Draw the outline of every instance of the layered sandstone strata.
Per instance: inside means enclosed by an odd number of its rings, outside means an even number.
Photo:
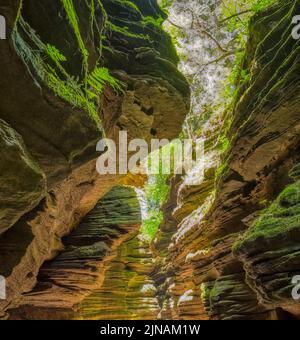
[[[134,0],[135,6],[128,2],[88,0],[72,1],[51,1],[15,0],[10,2],[0,1],[1,14],[6,16],[8,27],[8,40],[1,40],[0,72],[1,98],[0,106],[2,155],[0,180],[1,189],[0,240],[0,274],[7,278],[7,300],[0,303],[0,315],[4,317],[6,309],[17,306],[22,294],[33,290],[41,264],[55,257],[63,248],[62,237],[69,234],[79,222],[111,188],[122,180],[122,176],[98,176],[95,169],[96,154],[96,143],[105,135],[117,140],[119,130],[128,130],[129,141],[133,138],[173,138],[177,136],[189,106],[189,86],[177,69],[178,59],[170,38],[156,22],[161,22],[165,16],[155,1],[143,2]],[[132,183],[132,179],[124,179],[128,183]],[[134,185],[140,180],[133,179]]]
[[[199,188],[188,188],[182,178],[174,184],[169,204],[172,214],[167,209],[168,231],[164,225],[155,245],[157,249],[168,246],[168,250],[158,256],[158,284],[161,290],[161,306],[163,315],[173,315],[177,318],[191,318],[194,312],[201,318],[226,319],[263,319],[296,318],[300,316],[297,303],[292,296],[292,279],[299,271],[298,242],[298,189],[299,135],[299,101],[300,97],[299,66],[299,41],[291,37],[292,19],[300,10],[298,1],[279,1],[279,3],[255,15],[251,22],[249,39],[242,68],[248,76],[239,82],[239,91],[232,114],[228,117],[232,122],[227,137],[230,141],[230,147],[221,158],[219,145],[206,146],[206,155],[215,152],[215,161],[207,162],[205,179]],[[188,312],[179,310],[181,300],[193,305]]]
[[[38,282],[34,289],[20,298],[17,308],[9,311],[10,317],[14,319],[69,319],[77,317],[81,309],[79,305],[101,287],[107,278],[107,274],[111,267],[111,261],[117,261],[120,250],[126,240],[135,236],[141,224],[140,206],[134,189],[120,186],[116,186],[109,192],[83,220],[76,229],[63,239],[64,251],[53,260],[46,262],[39,271]],[[102,301],[96,301],[94,312],[103,307]]]

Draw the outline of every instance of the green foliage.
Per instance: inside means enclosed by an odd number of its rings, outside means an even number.
[[[234,100],[236,97],[238,93],[238,85],[241,85],[242,82],[247,80],[248,78],[249,80],[249,74],[248,70],[245,70],[241,69],[242,62],[244,58],[244,49],[239,50],[237,49],[235,53],[234,63],[233,63],[231,72],[230,73],[224,84],[223,96],[224,100],[228,103],[228,110],[234,104]],[[241,75],[244,75],[244,78],[241,78]],[[239,80],[239,84],[237,84],[238,79]]]
[[[161,8],[167,13],[168,13],[168,7],[169,9],[172,5],[174,1],[175,0],[158,0],[158,2]]]
[[[248,26],[250,18],[257,12],[262,10],[276,2],[276,0],[227,0],[222,2],[222,8],[221,6],[223,21],[226,23],[227,27],[230,32],[236,32],[241,45],[245,44],[247,42],[248,30]]]
[[[80,49],[82,53],[84,65],[87,71],[88,65],[88,57],[89,55],[84,43],[83,38],[82,38],[78,22],[77,14],[76,13],[73,2],[72,0],[61,0],[65,9],[67,16],[76,36]]]
[[[168,29],[168,31],[171,37],[173,43],[177,48],[178,50],[182,48],[183,48],[183,46],[180,41],[186,38],[185,32],[184,32],[177,27],[171,25]],[[185,51],[181,53],[178,51],[181,60],[183,60],[183,58],[188,59],[189,57],[189,56]]]
[[[151,16],[146,16],[148,17],[143,17],[143,24],[148,25],[150,24],[159,29],[163,28],[162,27],[162,23],[163,25],[164,19],[161,17],[160,17],[156,19]]]
[[[234,38],[234,44],[235,54],[234,63],[232,67],[232,70],[225,84],[223,97],[233,104],[238,92],[238,88],[245,82],[249,81],[250,77],[249,70],[241,68],[244,57],[245,49],[249,33],[248,29],[250,20],[253,15],[258,12],[275,3],[277,0],[227,0],[222,2],[221,8],[222,12],[221,22],[227,27],[228,32],[231,32]]]
[[[75,107],[86,110],[95,121],[100,129],[102,129],[100,120],[97,110],[99,94],[102,92],[105,84],[108,84],[117,92],[121,91],[122,84],[116,79],[110,75],[108,69],[97,66],[90,74],[87,73],[83,81],[81,81],[68,73],[63,66],[68,60],[58,49],[57,47],[49,44],[44,44],[34,30],[20,17],[18,22],[13,32],[13,41],[16,49],[26,65],[28,66],[29,70],[37,76],[37,80],[41,80],[61,98],[65,100]],[[30,43],[23,38],[24,34],[30,39]]]
[[[167,184],[167,180],[169,176],[170,175],[157,174],[159,175],[154,175],[150,176],[148,183],[147,183],[145,191],[148,204],[148,208],[151,210],[155,210],[160,209],[163,203],[165,203],[168,197],[169,191],[169,187]]]
[[[230,142],[228,138],[224,135],[222,135],[219,140],[219,148],[222,153],[224,153],[228,150],[230,146]]]
[[[141,234],[146,241],[151,242],[154,238],[157,232],[159,227],[163,220],[163,213],[160,211],[150,211],[147,219],[143,221],[140,231]]]
[[[147,209],[148,213],[147,219],[143,221],[143,224],[140,231],[144,238],[150,242],[155,236],[163,219],[163,214],[161,210],[161,206],[167,201],[169,194],[170,186],[166,183],[170,175],[168,174],[164,174],[165,165],[163,162],[164,154],[172,152],[176,146],[169,144],[153,153],[149,156],[148,163],[149,169],[152,165],[152,169],[158,174],[149,176],[148,182],[145,187],[145,192]],[[154,169],[152,162],[156,160],[159,156],[158,169]],[[170,171],[173,171],[172,166],[171,167]],[[172,163],[172,156],[171,161]]]
[[[108,69],[103,67],[96,67],[91,74],[88,75],[87,80],[87,84],[97,93],[102,93],[103,89],[106,84],[108,84],[117,92],[121,92],[122,90],[122,83],[112,76],[110,74]],[[90,91],[89,91],[89,95],[96,96]]]
[[[62,62],[63,62],[67,61],[67,58],[62,54],[61,53],[56,47],[49,44],[47,44],[46,47],[47,52],[50,58],[58,65]]]

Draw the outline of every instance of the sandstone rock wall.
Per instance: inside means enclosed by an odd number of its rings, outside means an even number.
[[[1,97],[0,109],[1,149],[0,201],[0,272],[7,280],[8,300],[0,302],[0,316],[4,317],[7,309],[18,305],[21,295],[33,289],[41,265],[56,256],[63,248],[62,240],[113,186],[119,183],[123,176],[98,176],[95,169],[96,145],[99,139],[106,136],[117,140],[120,129],[128,131],[129,139],[142,137],[147,140],[154,136],[158,138],[176,138],[189,107],[189,88],[186,81],[176,68],[178,60],[170,38],[163,30],[160,24],[155,23],[165,16],[154,0],[144,3],[136,0],[136,7],[121,1],[82,0],[74,1],[40,1],[22,0],[6,2],[0,0],[0,12],[6,17],[8,25],[8,40],[1,40],[0,73]],[[104,84],[95,83],[96,70],[107,69],[109,76]]]
[[[288,175],[299,160],[299,73],[299,40],[292,39],[292,17],[300,12],[299,1],[279,1],[279,3],[254,16],[250,25],[250,36],[242,68],[249,76],[239,84],[239,91],[232,115],[226,118],[233,121],[227,136],[230,141],[230,149],[221,156],[217,145],[206,145],[206,154],[216,153],[207,164],[205,178],[199,188],[187,187],[182,179],[176,180],[172,185],[173,192],[166,208],[166,221],[154,245],[158,252],[158,270],[157,283],[160,288],[162,314],[179,318],[191,318],[194,312],[201,318],[224,319],[272,319],[299,318],[298,302],[292,299],[292,277],[299,272],[298,239],[298,188],[297,175],[297,167]],[[186,311],[180,308],[180,301],[193,306]],[[161,246],[168,247],[168,251],[161,251]]]
[[[149,245],[141,240],[139,234],[137,233],[119,247],[117,252],[117,256],[111,261],[105,274],[105,279],[100,289],[95,289],[89,296],[84,299],[79,308],[76,318],[90,320],[155,320],[159,312],[159,308],[156,288],[152,279],[151,274],[154,268],[153,256],[149,249]]]
[[[64,251],[53,260],[45,263],[39,271],[38,282],[32,291],[22,296],[17,303],[17,308],[8,311],[11,319],[72,319],[78,317],[79,305],[102,286],[107,277],[111,261],[118,256],[124,241],[135,236],[141,223],[140,208],[134,189],[118,186],[113,188],[83,220],[76,229],[63,239]],[[95,312],[103,306],[100,300],[95,303]]]
[[[9,39],[1,42],[0,62],[4,65],[0,70],[1,99],[0,103],[1,185],[0,227],[0,274],[7,278],[8,298],[0,303],[0,318],[23,319],[220,319],[224,320],[257,319],[300,319],[299,303],[292,298],[293,276],[300,274],[299,241],[299,156],[300,116],[299,41],[291,38],[292,17],[300,13],[299,0],[282,1],[255,15],[251,22],[249,40],[242,66],[243,75],[238,85],[238,92],[232,111],[226,113],[222,119],[227,130],[213,124],[205,133],[205,177],[199,186],[190,186],[184,177],[176,176],[170,180],[170,198],[163,208],[164,221],[151,247],[141,241],[138,232],[141,222],[140,209],[134,190],[117,184],[142,185],[143,178],[110,175],[99,177],[95,170],[95,144],[104,134],[117,141],[119,130],[127,130],[130,138],[172,138],[177,136],[189,106],[189,86],[176,67],[178,60],[170,38],[160,27],[165,15],[154,0],[142,1],[91,0],[69,1],[52,1],[48,11],[43,11],[46,2],[29,0],[5,2],[0,0],[0,12],[6,15],[9,28]],[[96,69],[107,68],[107,81],[102,89],[89,85]],[[224,136],[231,142],[225,151],[216,136]]]

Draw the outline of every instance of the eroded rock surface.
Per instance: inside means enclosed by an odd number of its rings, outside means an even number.
[[[7,138],[14,138],[15,146],[4,147],[1,166],[6,174],[12,151],[16,160],[20,159],[20,175],[27,170],[26,175],[18,178],[10,168],[11,181],[8,186],[16,192],[12,197],[6,185],[5,178],[1,179],[1,193],[14,199],[14,205],[1,205],[0,212],[1,275],[6,277],[8,288],[8,298],[0,304],[0,315],[5,317],[5,309],[18,305],[21,294],[32,290],[35,285],[37,275],[42,264],[56,256],[63,249],[61,238],[69,234],[79,222],[97,203],[100,199],[122,180],[131,183],[140,181],[113,175],[99,177],[96,172],[96,143],[105,135],[117,141],[119,130],[128,130],[128,142],[133,138],[175,138],[180,131],[183,120],[189,109],[189,85],[176,68],[178,59],[170,38],[159,25],[155,25],[155,20],[165,16],[155,1],[145,2],[136,1],[136,6],[117,1],[103,1],[103,7],[98,0],[62,1],[23,1],[0,2],[1,14],[5,15],[8,25],[8,40],[1,40],[1,64],[0,77],[1,93],[0,116],[4,123],[3,142],[7,146]],[[105,70],[105,84],[95,83],[95,78],[104,67],[109,73],[109,78]],[[150,55],[144,58],[144,52]]]
[[[119,249],[124,241],[136,234],[141,223],[140,208],[134,189],[117,186],[104,197],[91,212],[87,215],[76,229],[63,239],[64,250],[52,261],[46,262],[39,271],[38,282],[34,289],[29,293],[23,295],[18,303],[18,309],[9,311],[11,318],[16,319],[68,319],[77,317],[80,303],[103,285],[109,265],[114,258],[118,256]]]
[[[93,291],[89,296],[84,299],[79,308],[76,318],[92,320],[155,320],[159,312],[156,287],[151,277],[154,266],[153,256],[149,248],[149,245],[141,240],[139,234],[135,234],[127,241],[126,241],[118,248],[117,255],[110,263],[105,273],[105,279],[101,287]]]
[[[200,318],[226,319],[260,319],[299,318],[298,306],[292,296],[292,278],[299,273],[298,242],[298,182],[288,186],[292,182],[298,180],[298,168],[299,150],[299,83],[299,42],[291,37],[291,20],[300,10],[298,1],[280,2],[253,17],[250,27],[250,35],[243,67],[249,78],[239,84],[239,91],[233,113],[233,121],[229,134],[230,148],[221,158],[218,145],[206,145],[206,154],[215,153],[214,161],[207,163],[205,178],[199,187],[189,188],[181,178],[173,183],[170,201],[166,208],[166,219],[169,225],[168,231],[164,225],[154,245],[159,250],[168,246],[168,250],[157,256],[158,270],[157,281],[161,291],[161,305],[163,317],[172,315],[178,318],[191,318],[193,309]],[[182,300],[195,305],[188,312],[180,310],[177,301]]]
[[[6,277],[8,284],[8,299],[0,304],[0,317],[16,319],[197,319],[300,319],[299,303],[292,297],[293,277],[300,274],[299,241],[299,200],[300,84],[299,41],[291,38],[292,18],[300,12],[298,0],[281,1],[253,17],[249,28],[250,36],[241,70],[248,76],[241,78],[233,111],[224,116],[229,147],[224,151],[214,136],[225,133],[220,127],[213,126],[206,134],[204,180],[197,186],[190,186],[186,178],[177,176],[170,180],[170,198],[163,208],[164,221],[150,249],[136,235],[141,224],[137,199],[134,190],[118,186],[111,190],[117,183],[139,185],[141,179],[118,176],[98,176],[95,171],[95,144],[104,132],[116,141],[120,130],[128,130],[130,138],[172,138],[177,136],[188,109],[189,86],[176,68],[178,60],[169,36],[162,31],[159,23],[166,17],[154,1],[135,0],[133,6],[123,1],[102,0],[103,7],[96,1],[77,1],[76,6],[80,33],[68,22],[70,15],[61,1],[52,1],[49,13],[41,12],[34,1],[24,0],[20,18],[8,41],[4,41],[0,61],[12,66],[1,68],[0,86],[5,89],[0,107],[0,142],[4,147],[1,169],[11,176],[12,185],[6,188],[6,181],[0,181],[6,191],[16,187],[19,193],[11,192],[14,205],[1,207],[0,242],[0,274]],[[111,75],[122,82],[123,91],[119,92],[114,83],[108,82],[101,91],[83,86],[98,65],[107,67]],[[9,6],[0,1],[0,9],[7,16],[11,31],[20,3],[12,0]],[[15,158],[21,171],[28,173],[27,182],[20,182],[15,171],[9,171],[11,157]],[[64,37],[47,31],[49,23],[66,32]],[[68,91],[75,91],[76,103],[69,101]],[[92,25],[84,16],[93,10]],[[32,46],[38,47],[38,55],[32,55]],[[15,92],[20,94],[16,100],[12,101]],[[51,73],[52,83],[45,75]]]
[[[45,193],[46,189],[46,182],[44,174],[35,161],[29,153],[24,144],[22,137],[6,123],[0,119],[0,145],[3,157],[1,161],[0,170],[1,175],[0,180],[1,191],[0,200],[6,204],[1,207],[0,223],[2,226],[2,232],[5,232],[13,224],[25,213],[37,205]]]

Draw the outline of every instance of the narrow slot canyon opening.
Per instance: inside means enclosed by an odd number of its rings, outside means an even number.
[[[0,55],[0,143],[2,155],[0,169],[0,320],[298,320],[300,316],[299,298],[300,266],[300,126],[300,98],[298,17],[300,13],[300,0],[114,0],[68,1],[52,0],[50,8],[45,0],[23,0],[21,5],[0,6],[0,15],[8,19],[7,39],[1,40],[3,51]]]

